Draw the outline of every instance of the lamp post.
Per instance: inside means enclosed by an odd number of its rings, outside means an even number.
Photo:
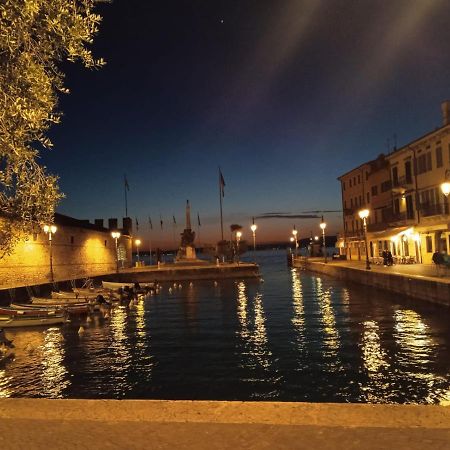
[[[363,221],[364,234],[365,242],[366,262],[366,270],[371,270],[368,252],[367,233],[367,222],[366,220],[369,215],[369,211],[368,209],[364,209],[359,211],[359,216]]]
[[[326,224],[323,220],[323,216],[322,219],[322,220],[319,226],[322,230],[322,239],[324,258],[324,262],[327,263],[327,254],[325,236],[325,232]]]
[[[250,228],[252,232],[253,238],[253,246],[254,252],[256,249],[256,236],[255,231],[256,233],[257,226],[254,222],[254,218],[253,217],[253,222]]]
[[[49,245],[50,263],[50,278],[52,284],[54,281],[52,254],[52,235],[56,233],[57,229],[58,228],[54,225],[44,225],[43,229],[46,234],[48,234]]]
[[[236,234],[237,252],[237,263],[239,266],[240,260],[240,251],[239,253],[240,247],[240,240],[242,236],[242,232],[241,231],[237,231]]]
[[[137,251],[137,259],[138,263],[140,261],[139,254],[139,247],[141,243],[141,240],[140,239],[136,239],[135,242],[136,247]]]
[[[296,230],[296,226],[294,225],[292,232],[294,238],[295,244],[295,256],[297,256],[298,250],[298,242],[297,237],[298,231]]]
[[[448,197],[450,193],[450,182],[445,182],[441,184],[441,190],[445,196],[446,197],[446,201],[444,206],[444,210],[445,214],[447,214],[449,213],[448,202]]]
[[[116,271],[118,274],[119,270],[119,266],[118,247],[118,239],[120,238],[121,234],[121,233],[117,231],[113,231],[111,234],[111,235],[115,240],[116,258]]]

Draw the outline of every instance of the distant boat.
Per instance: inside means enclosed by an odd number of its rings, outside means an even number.
[[[66,317],[64,314],[60,315],[55,315],[52,317],[22,316],[16,316],[12,317],[0,316],[0,328],[25,327],[34,326],[53,325],[62,324],[66,322]]]
[[[82,292],[76,291],[78,292],[66,291],[52,291],[51,294],[51,298],[56,299],[72,299],[74,298],[80,300],[78,301],[91,300],[97,299],[96,298],[98,294],[93,291],[88,293],[89,292]]]

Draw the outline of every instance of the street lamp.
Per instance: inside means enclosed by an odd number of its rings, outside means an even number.
[[[297,237],[298,231],[296,230],[296,226],[294,225],[292,232],[294,238],[295,244],[295,256],[297,256],[298,242]]]
[[[366,220],[369,215],[369,210],[367,209],[363,209],[358,212],[359,216],[363,221],[364,234],[365,242],[366,262],[366,270],[371,270],[369,258],[368,253],[367,232],[367,222]]]
[[[136,239],[135,242],[136,247],[137,251],[137,261],[139,261],[140,260],[139,255],[139,247],[141,243],[141,240],[140,239]]]
[[[256,233],[257,226],[254,222],[254,218],[253,217],[253,222],[250,228],[252,232],[253,236],[253,242],[254,252],[256,249],[256,236],[255,231]]]
[[[57,229],[58,228],[54,225],[44,225],[43,229],[46,234],[48,234],[49,244],[50,264],[50,279],[53,284],[54,281],[53,267],[52,254],[52,235],[56,233]]]
[[[448,197],[450,193],[450,182],[445,182],[441,184],[441,189],[446,198],[445,200],[444,210],[445,214],[448,214],[449,212]]]
[[[242,232],[241,231],[237,231],[236,233],[237,249],[237,262],[239,266],[240,260],[239,252],[240,248],[240,240],[242,236]]]
[[[323,251],[324,255],[324,262],[327,263],[327,255],[325,237],[325,232],[326,224],[323,220],[323,216],[322,218],[322,221],[319,226],[322,230]]]
[[[446,197],[448,197],[450,193],[450,182],[445,182],[441,184],[441,189],[443,193]]]
[[[121,233],[117,231],[113,231],[111,234],[111,235],[115,240],[116,258],[116,271],[118,274],[119,270],[119,265],[118,246],[118,239],[120,238],[121,234]]]

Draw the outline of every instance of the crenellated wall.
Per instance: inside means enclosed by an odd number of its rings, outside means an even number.
[[[115,242],[108,229],[94,229],[94,227],[70,226],[57,224],[58,228],[52,239],[52,254],[54,281],[60,281],[86,277],[91,277],[110,273],[116,271],[116,257]],[[50,282],[50,249],[48,235],[43,232],[30,237],[18,244],[13,254],[0,260],[0,289],[42,284]],[[124,246],[126,258],[123,265],[129,265],[131,258],[131,239],[125,235],[119,239],[119,246]]]

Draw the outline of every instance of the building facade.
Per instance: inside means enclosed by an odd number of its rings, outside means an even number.
[[[52,274],[50,270],[50,247],[49,236],[41,230],[31,236],[26,236],[16,247],[12,254],[0,259],[0,289],[4,289],[49,283],[53,277],[54,282],[97,276],[114,272],[118,261],[120,266],[131,266],[131,220],[124,219],[124,228],[120,229],[121,233],[116,251],[116,243],[111,234],[112,229],[104,228],[102,220],[97,220],[94,224],[62,215],[56,213],[55,218],[56,232],[52,236]],[[110,222],[117,231],[117,219]]]
[[[348,203],[355,191],[348,191],[348,183],[363,168],[367,168],[367,178],[363,189],[359,190],[366,195],[364,204],[358,204],[358,209],[369,208],[369,216],[367,229],[368,253],[371,258],[379,258],[384,250],[390,251],[397,261],[411,263],[431,263],[434,251],[449,253],[450,247],[450,231],[449,198],[445,196],[441,188],[443,183],[450,181],[450,101],[442,103],[443,125],[437,129],[409,143],[386,156],[382,155],[375,160],[362,165],[338,178],[341,183],[343,206],[344,229],[339,244],[341,253],[352,259],[365,253],[365,244],[361,232],[362,222],[356,210],[348,211]],[[350,220],[357,233],[357,238],[349,232]],[[353,221],[359,221],[359,225],[353,225]],[[360,247],[356,252],[354,246]]]

